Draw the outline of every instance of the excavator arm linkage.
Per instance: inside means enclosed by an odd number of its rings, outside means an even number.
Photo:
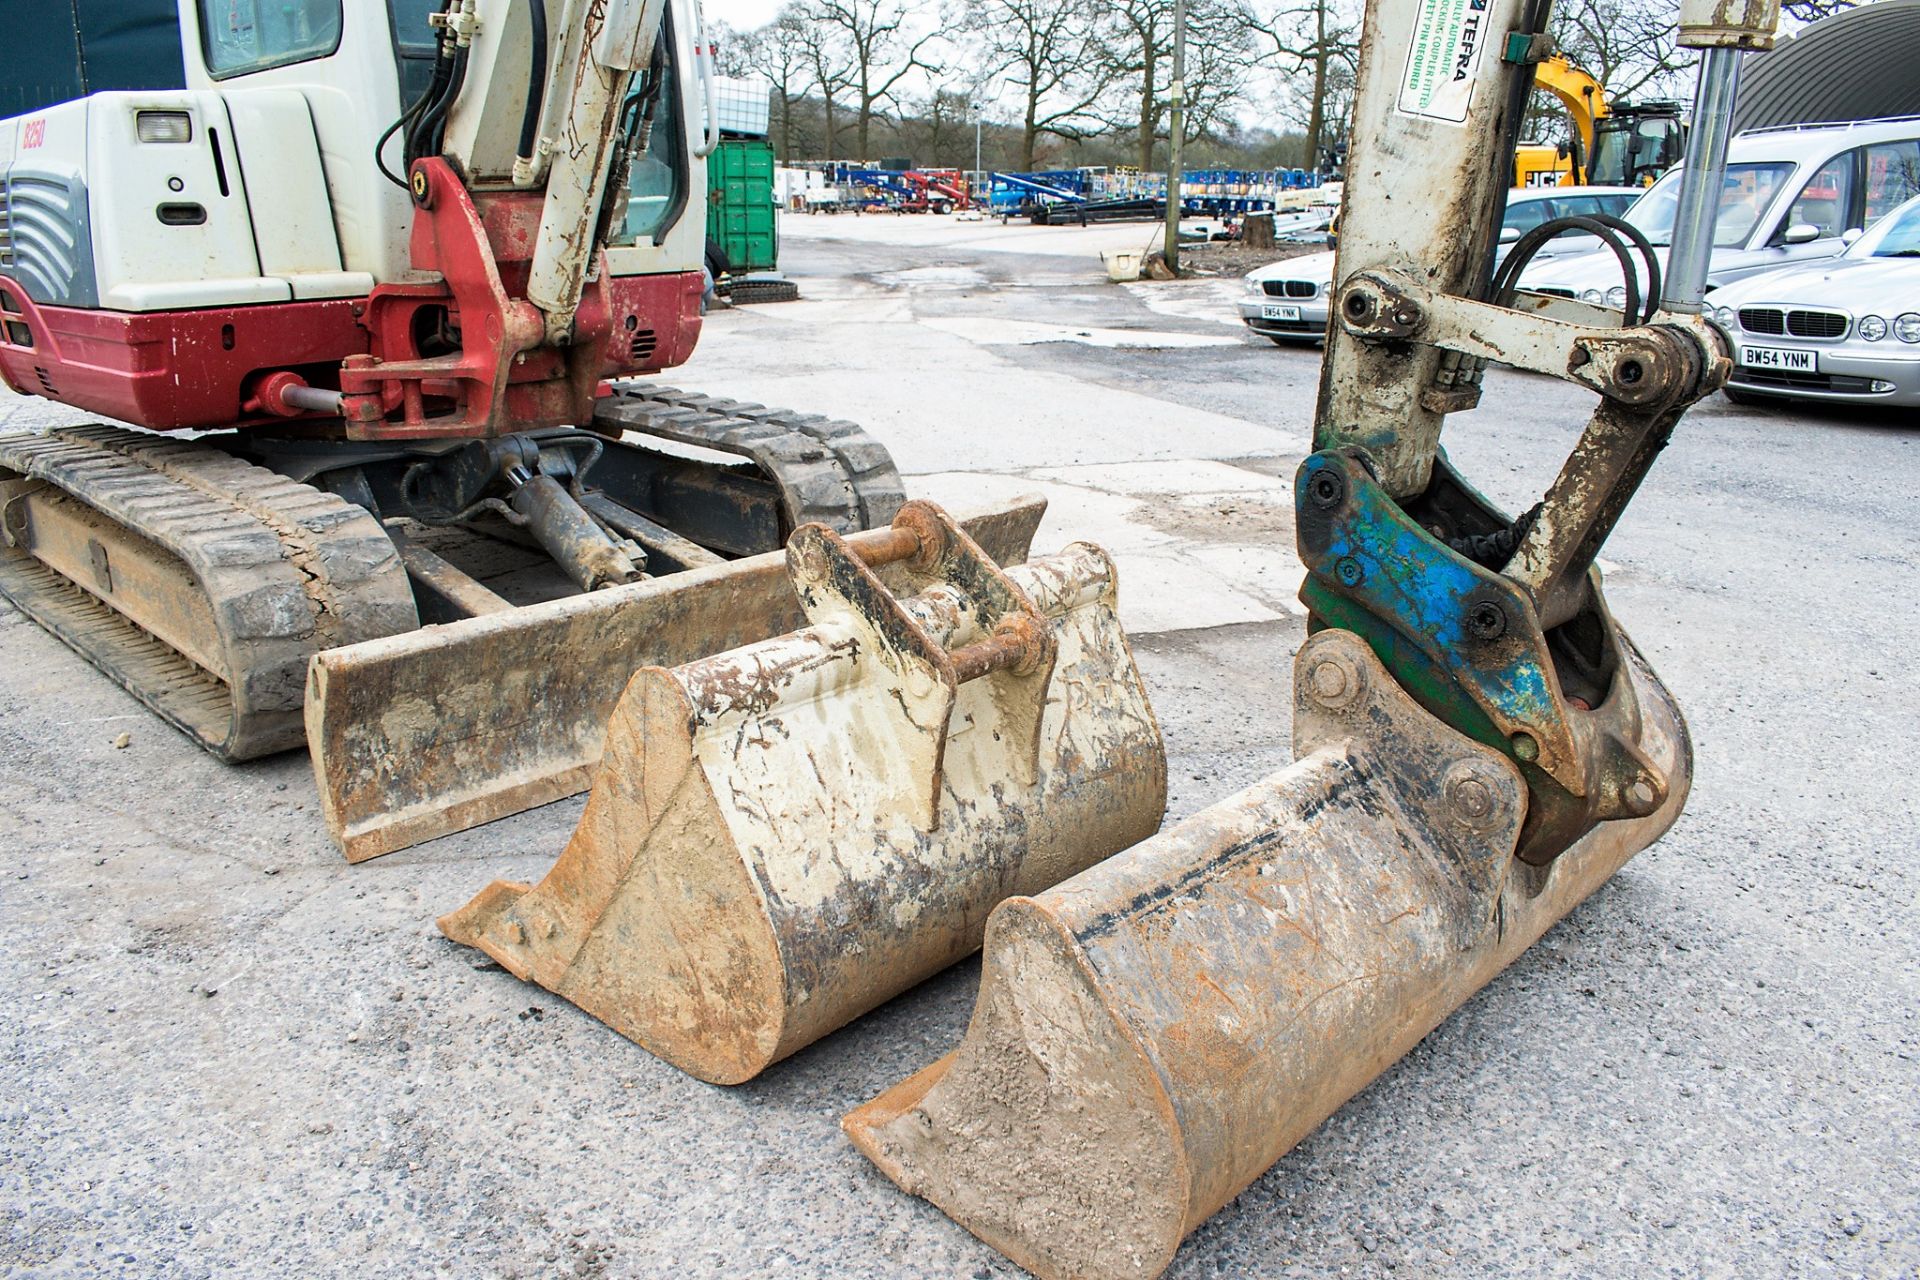
[[[1158,1276],[1183,1240],[1676,820],[1691,783],[1692,751],[1678,707],[1607,609],[1595,556],[1687,407],[1719,386],[1730,368],[1723,343],[1682,287],[1628,316],[1522,294],[1496,282],[1490,259],[1532,67],[1502,55],[1545,29],[1548,5],[1527,0],[1370,0],[1363,41],[1334,298],[1313,452],[1297,473],[1297,525],[1310,633],[1294,664],[1294,765],[1042,893],[1005,901],[988,921],[977,1009],[960,1048],[845,1117],[846,1132],[883,1172],[1040,1277]],[[1488,361],[1558,378],[1595,391],[1600,404],[1539,504],[1515,521],[1496,509],[1452,468],[1439,444],[1444,415],[1475,406]],[[1681,42],[1707,48],[1701,102],[1724,101],[1735,49],[1768,46],[1778,9],[1687,2]],[[1687,181],[1717,187],[1725,123],[1696,130]],[[1710,223],[1696,219],[1675,238],[1669,280],[1709,246]]]

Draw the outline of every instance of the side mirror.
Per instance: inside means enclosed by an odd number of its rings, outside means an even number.
[[[1841,238],[1844,244],[1851,245],[1863,235],[1863,230],[1860,228],[1849,228],[1842,233]]]
[[[1522,232],[1516,227],[1506,226],[1501,229],[1498,239],[1500,244],[1509,244],[1517,242],[1521,238]]]
[[[1790,225],[1781,234],[1781,242],[1785,244],[1804,244],[1818,239],[1822,236],[1821,228],[1816,225],[1808,223]]]

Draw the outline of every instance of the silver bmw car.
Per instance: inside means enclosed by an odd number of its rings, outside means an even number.
[[[1326,332],[1335,260],[1335,252],[1328,251],[1275,262],[1246,274],[1238,309],[1243,322],[1254,332],[1282,346],[1295,342],[1321,342]],[[1640,188],[1587,186],[1512,190],[1502,223],[1496,262],[1526,232],[1551,219],[1574,215],[1621,214],[1642,194]],[[1561,253],[1578,252],[1597,242],[1593,237],[1569,234],[1551,241],[1536,254],[1536,261],[1548,260]]]
[[[1737,404],[1760,404],[1788,399],[1920,407],[1920,195],[1889,211],[1839,256],[1741,279],[1706,295],[1711,318],[1727,335],[1737,363],[1724,393]]]

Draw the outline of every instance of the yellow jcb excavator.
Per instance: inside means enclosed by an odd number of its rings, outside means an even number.
[[[1535,64],[1535,87],[1557,99],[1569,117],[1572,134],[1564,146],[1524,142],[1516,148],[1513,186],[1520,187],[1572,185],[1647,186],[1681,157],[1685,136],[1680,103],[1659,101],[1631,104],[1610,101],[1600,83],[1563,53],[1554,53]]]

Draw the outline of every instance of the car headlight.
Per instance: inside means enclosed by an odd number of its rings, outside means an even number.
[[[1901,314],[1893,323],[1893,331],[1901,341],[1909,343],[1920,343],[1920,313],[1910,312]]]
[[[1721,327],[1730,331],[1734,329],[1736,324],[1736,315],[1734,309],[1730,307],[1722,306],[1713,309],[1711,313],[1712,319]]]
[[[1604,304],[1604,296],[1601,290],[1595,289],[1582,290],[1579,296],[1579,300],[1585,303],[1598,306]]]
[[[1618,309],[1624,309],[1626,302],[1626,291],[1624,286],[1614,286],[1606,291],[1605,297],[1606,305]]]
[[[1868,315],[1861,318],[1857,327],[1858,336],[1867,341],[1878,341],[1884,338],[1888,330],[1888,325],[1885,319],[1876,315]]]
[[[1244,279],[1245,293],[1250,296],[1259,294],[1263,292],[1262,282],[1250,276]]]

